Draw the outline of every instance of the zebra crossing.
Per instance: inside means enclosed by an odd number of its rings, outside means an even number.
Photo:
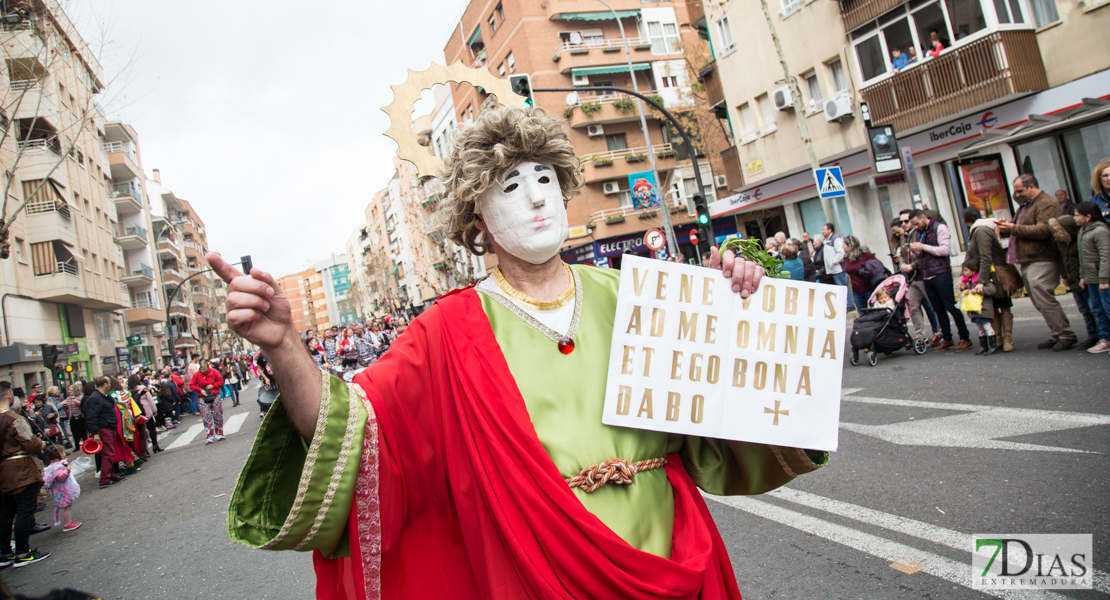
[[[184,447],[195,441],[199,438],[203,441],[204,426],[203,423],[196,423],[183,432],[172,436],[173,441],[165,447],[165,450],[172,450]],[[225,415],[224,428],[224,435],[226,436],[238,433],[246,420],[252,411],[249,409],[229,415]]]

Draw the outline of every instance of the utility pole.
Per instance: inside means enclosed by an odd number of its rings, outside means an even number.
[[[784,75],[786,82],[790,89],[793,107],[801,138],[805,146],[812,172],[815,174],[820,167],[808,130],[805,120],[804,110],[801,100],[800,86],[791,74],[769,10],[767,0],[760,0],[761,5]],[[835,225],[837,232],[842,231],[838,219],[838,210],[834,210],[828,198],[821,198],[818,193],[826,221]]]

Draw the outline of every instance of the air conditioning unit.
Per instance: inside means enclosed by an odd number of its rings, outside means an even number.
[[[793,108],[793,101],[790,88],[789,86],[784,86],[775,90],[772,94],[772,100],[776,109],[780,111],[788,110]]]
[[[620,187],[618,182],[603,182],[603,194],[616,194],[620,192]]]
[[[573,77],[572,82],[574,86],[589,86],[590,84],[588,76],[577,76],[577,75]]]
[[[824,101],[824,109],[826,120],[830,122],[835,121],[841,121],[844,117],[853,116],[853,106],[851,98],[847,94],[841,93]]]
[[[727,188],[727,180],[726,176],[722,175],[718,175],[714,177],[714,181],[715,187],[720,188]]]
[[[604,135],[604,130],[602,125],[587,125],[587,135],[590,137],[594,137]]]

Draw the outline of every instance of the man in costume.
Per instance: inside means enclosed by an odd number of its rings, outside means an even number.
[[[273,365],[283,394],[264,421],[234,493],[228,513],[230,538],[259,548],[314,550],[318,599],[411,598],[740,598],[728,554],[698,489],[715,494],[753,494],[771,490],[827,462],[827,453],[606,426],[601,418],[619,278],[618,271],[563,264],[558,252],[568,230],[565,205],[582,187],[578,160],[561,122],[536,111],[513,107],[486,111],[477,122],[459,131],[440,177],[448,192],[442,209],[451,238],[478,254],[494,250],[500,263],[490,278],[443,296],[392,343],[390,352],[347,384],[316,369],[291,324],[289,303],[271,276],[256,269],[244,276],[214,254],[207,258],[229,285],[227,321],[238,334],[261,346]],[[755,290],[764,272],[754,263],[713,251],[712,263],[744,298]]]

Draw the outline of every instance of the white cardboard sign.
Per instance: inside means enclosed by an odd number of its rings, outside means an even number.
[[[826,451],[837,450],[845,329],[846,287],[768,278],[762,279],[757,292],[745,300],[731,290],[731,282],[717,270],[626,255],[622,266],[602,422],[607,425]]]

